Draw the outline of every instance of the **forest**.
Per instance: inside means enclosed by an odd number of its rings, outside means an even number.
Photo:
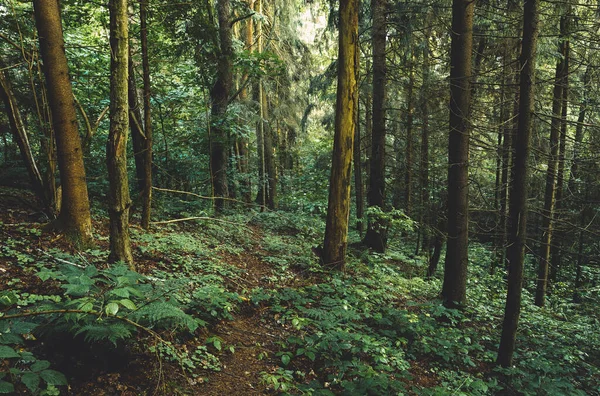
[[[600,54],[600,3],[589,0],[201,0],[2,0],[0,10],[0,395],[600,395],[600,181]]]

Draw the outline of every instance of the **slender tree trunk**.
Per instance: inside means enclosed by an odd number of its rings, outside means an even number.
[[[267,186],[265,160],[265,147],[264,143],[265,127],[265,120],[263,94],[263,87],[261,79],[259,77],[254,92],[254,98],[259,106],[259,121],[256,132],[257,136],[258,180],[259,186],[258,184],[257,202],[261,207],[261,211],[266,209],[268,191]],[[258,21],[256,26],[257,46],[256,50],[259,54],[262,53],[263,47],[262,26],[262,22]],[[256,0],[254,3],[255,12],[262,15],[262,0]]]
[[[82,151],[77,125],[77,120],[67,62],[64,50],[64,42],[59,8],[57,0],[34,0],[35,19],[39,38],[52,117],[53,127],[55,132],[58,163],[62,184],[62,190],[61,209],[58,218],[52,223],[52,227],[64,232],[68,239],[79,247],[89,246],[92,241],[92,227]]]
[[[148,41],[147,12],[149,0],[140,0],[140,33],[142,52],[143,83],[144,111],[144,130],[145,134],[144,149],[144,184],[142,192],[142,211],[141,224],[142,228],[148,230],[150,224],[152,201],[152,168],[153,156],[152,152],[153,138],[153,134],[151,114],[151,89],[150,72],[148,48]]]
[[[413,135],[412,137],[414,109],[413,97],[414,79],[412,54],[409,63],[409,77],[407,97],[406,131],[406,145],[405,158],[406,170],[404,183],[405,185],[405,211],[406,215],[411,216],[412,210],[412,170],[413,166],[412,162],[413,146]]]
[[[121,261],[129,264],[130,268],[134,269],[133,258],[130,245],[129,230],[129,211],[131,204],[129,193],[126,152],[129,126],[128,79],[128,23],[127,0],[109,0],[110,20],[111,73],[110,86],[110,121],[109,136],[107,142],[107,164],[109,179],[109,190],[110,246],[109,262]]]
[[[510,196],[509,221],[509,236],[507,252],[507,258],[509,265],[507,297],[502,332],[497,359],[497,363],[504,367],[511,367],[516,341],[517,330],[521,307],[521,301],[523,274],[524,252],[527,228],[527,207],[530,141],[532,125],[532,116],[534,108],[534,97],[535,65],[539,16],[539,0],[525,0],[524,11],[522,50],[520,60],[520,93],[518,127],[516,136],[514,161],[512,166],[513,180]]]
[[[450,88],[450,127],[448,181],[448,234],[442,297],[446,306],[463,305],[466,301],[466,290],[468,255],[468,171],[469,149],[469,124],[471,61],[472,37],[474,2],[467,0],[454,0],[452,8],[452,30]]]
[[[220,213],[224,208],[225,203],[223,199],[229,195],[228,189],[227,172],[229,137],[226,125],[226,114],[233,81],[232,66],[232,56],[233,52],[230,19],[230,0],[219,0],[217,4],[217,10],[219,22],[219,30],[220,50],[217,69],[217,79],[211,91],[212,108],[211,113],[211,166],[211,176],[213,181],[215,200],[215,210]]]
[[[238,165],[241,178],[240,187],[243,201],[247,204],[250,204],[252,200],[252,189],[248,170],[249,162],[248,137],[240,137],[237,139],[238,155]],[[252,18],[248,18],[246,21],[246,25],[244,35],[244,42],[247,50],[252,51],[254,36],[254,23]],[[243,73],[240,83],[245,84],[242,88],[239,95],[239,100],[243,103],[248,100],[248,96],[247,81],[249,77],[248,73]],[[249,0],[248,4],[248,8],[252,10],[254,5],[254,0]]]
[[[45,190],[41,174],[38,168],[30,146],[27,132],[20,113],[18,109],[16,100],[10,84],[6,77],[5,72],[0,69],[0,98],[4,103],[14,141],[17,143],[22,159],[27,170],[33,191],[46,208],[50,204],[46,190]]]
[[[265,175],[267,179],[267,183],[266,185],[267,189],[266,203],[268,208],[272,210],[276,209],[276,196],[277,174],[274,151],[274,131],[270,124],[266,123],[263,129],[264,157]],[[269,120],[269,104],[264,86],[261,91],[262,95],[262,102],[263,116],[265,120]]]
[[[334,142],[326,226],[322,259],[324,263],[343,271],[345,267],[345,261],[350,203],[350,192],[353,146],[357,118],[358,102],[358,89],[357,78],[359,66],[358,39],[358,0],[340,0],[339,17],[339,38],[338,77]]]
[[[430,239],[431,234],[430,194],[429,179],[429,101],[430,77],[430,64],[429,58],[430,54],[429,41],[429,37],[431,37],[431,28],[428,27],[423,45],[423,53],[422,84],[420,95],[422,125],[422,129],[420,147],[420,163],[419,182],[421,194],[420,195],[420,205],[419,222],[422,226],[422,246],[429,260],[431,253]],[[431,23],[431,14],[428,14],[426,21],[429,27]]]
[[[580,154],[585,131],[583,123],[585,122],[587,111],[589,93],[589,89],[591,66],[588,65],[583,77],[584,87],[583,100],[580,105],[576,128],[575,138],[573,145],[573,155],[572,164],[570,168],[570,175],[567,187],[567,189],[571,195],[575,195],[580,192],[577,185],[580,175],[579,166],[581,161]]]
[[[354,166],[355,186],[356,208],[356,216],[357,218],[356,227],[361,237],[363,233],[364,209],[363,182],[362,172],[361,153],[360,109],[360,101],[357,104],[357,117],[353,149],[353,160]]]
[[[144,136],[145,136],[142,125],[142,120],[135,78],[135,73],[131,49],[129,50],[128,71],[128,92],[129,114],[129,123],[131,134],[136,174],[136,183],[138,191],[141,195],[144,187],[144,179],[145,175],[144,170]]]
[[[557,62],[556,68],[552,107],[552,113],[550,143],[550,150],[546,177],[545,196],[544,207],[542,213],[542,232],[541,247],[535,301],[536,306],[544,306],[547,287],[549,265],[551,246],[553,242],[553,233],[557,187],[557,173],[559,157],[559,152],[561,125],[562,106],[567,104],[563,99],[563,93],[567,76],[565,68],[567,67],[566,55],[567,42],[564,38],[565,33],[564,26],[564,22],[561,21],[561,35],[563,38],[559,50],[563,56],[561,60]],[[564,164],[562,170],[564,174]]]
[[[385,119],[386,115],[386,82],[387,78],[386,65],[386,14],[387,0],[372,0],[371,4],[373,24],[372,33],[373,63],[373,123],[370,165],[369,187],[367,197],[368,207],[377,207],[384,211],[385,201],[385,153],[386,131]],[[378,252],[384,252],[387,244],[387,233],[386,226],[381,219],[369,219],[368,228],[364,240],[366,246]]]

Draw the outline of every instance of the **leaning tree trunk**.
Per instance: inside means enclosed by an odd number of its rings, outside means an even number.
[[[230,22],[230,0],[218,0],[217,9],[219,24],[219,35],[220,49],[217,68],[217,79],[211,91],[212,108],[211,113],[211,146],[210,150],[211,176],[214,188],[215,202],[215,210],[219,213],[224,209],[225,199],[229,194],[228,190],[227,171],[229,139],[226,123],[226,116],[229,98],[233,83],[232,64],[233,49],[232,44],[232,34]]]
[[[55,131],[58,163],[62,184],[62,190],[61,209],[58,218],[52,223],[52,227],[63,232],[77,246],[82,247],[92,244],[92,227],[81,143],[78,131],[76,113],[66,56],[64,49],[64,43],[59,6],[57,0],[34,0],[35,18],[42,56],[54,131]]]
[[[0,97],[4,103],[10,127],[13,137],[17,144],[22,158],[28,172],[29,178],[34,192],[48,210],[49,208],[49,198],[45,190],[41,174],[38,168],[30,146],[26,129],[17,106],[16,100],[10,84],[6,77],[5,72],[0,69]]]
[[[129,211],[131,204],[129,193],[126,152],[127,144],[127,135],[129,128],[128,79],[128,23],[127,0],[109,0],[110,21],[111,76],[110,81],[110,108],[109,112],[110,122],[109,134],[107,142],[107,165],[109,180],[109,202],[108,209],[110,221],[110,247],[109,262],[123,261],[134,270],[129,234]]]
[[[444,279],[442,293],[444,304],[448,306],[463,305],[466,300],[466,289],[468,254],[468,171],[469,149],[469,122],[471,63],[472,33],[474,8],[474,2],[469,0],[454,0],[452,8],[452,33],[450,85],[450,125],[448,179],[448,232]]]
[[[535,59],[538,33],[539,11],[539,0],[525,0],[524,11],[522,48],[520,60],[520,93],[518,126],[515,138],[515,147],[514,162],[512,167],[513,181],[510,194],[507,259],[509,264],[508,287],[504,318],[500,343],[498,352],[497,363],[504,367],[511,367],[516,341],[517,330],[521,307],[524,255],[527,227],[527,206],[530,141],[534,103]]]
[[[326,226],[322,259],[325,265],[329,265],[343,271],[345,267],[345,262],[350,204],[350,191],[353,148],[358,106],[358,91],[357,76],[359,64],[358,41],[358,0],[340,0],[339,19],[340,17],[339,30],[338,81],[337,90],[335,129],[333,153]]]
[[[386,0],[372,0],[371,3],[373,23],[372,34],[373,62],[373,94],[372,119],[373,125],[371,150],[369,187],[367,196],[368,206],[374,208],[384,209],[385,201],[385,157],[386,127],[385,123],[386,89]],[[378,252],[384,252],[387,244],[387,228],[381,219],[374,218],[369,220],[368,228],[364,240],[366,246]]]
[[[152,168],[153,156],[152,152],[153,138],[151,116],[151,92],[150,71],[148,50],[147,27],[147,11],[149,0],[140,0],[140,35],[142,51],[143,85],[144,119],[144,130],[145,134],[144,147],[144,175],[142,193],[142,206],[141,227],[147,230],[149,229],[151,213],[152,199]]]

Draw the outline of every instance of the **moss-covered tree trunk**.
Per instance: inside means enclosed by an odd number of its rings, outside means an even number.
[[[217,67],[217,79],[211,91],[212,108],[211,113],[211,146],[210,150],[211,174],[215,198],[215,211],[220,212],[224,209],[225,203],[224,198],[228,197],[229,193],[227,175],[229,136],[226,120],[226,116],[229,98],[233,84],[232,59],[233,50],[232,43],[232,34],[230,22],[230,0],[219,0],[217,4],[217,10],[219,25],[219,38],[220,48]]]
[[[340,0],[339,17],[339,40],[338,75],[334,143],[326,225],[322,260],[326,265],[334,267],[344,271],[347,242],[348,224],[350,204],[350,191],[353,148],[358,106],[358,94],[357,75],[359,66],[358,41],[358,0]]]
[[[507,296],[501,337],[497,359],[497,363],[504,367],[511,367],[516,343],[517,330],[521,307],[524,255],[527,230],[527,207],[530,141],[534,103],[535,64],[539,17],[539,0],[525,0],[524,10],[522,50],[520,60],[520,88],[518,127],[515,139],[514,161],[512,167],[512,177],[513,181],[510,193],[507,259],[509,267]]]
[[[372,32],[373,76],[372,120],[373,124],[371,149],[369,185],[367,199],[369,207],[377,207],[384,211],[385,201],[385,160],[386,126],[385,122],[386,112],[386,81],[387,77],[386,66],[386,0],[372,0],[371,4],[373,24]],[[384,252],[387,244],[387,232],[386,227],[382,220],[374,218],[369,220],[368,228],[364,240],[365,245],[378,252]]]
[[[470,130],[468,117],[470,106],[470,92],[472,35],[474,7],[474,2],[469,0],[454,0],[452,7],[452,29],[450,85],[450,120],[448,178],[448,232],[444,279],[442,291],[442,297],[446,306],[463,305],[466,300],[466,290],[468,255],[468,180],[469,138]]]
[[[133,258],[130,245],[129,230],[129,211],[131,204],[129,192],[126,151],[129,126],[128,79],[128,25],[127,0],[109,0],[110,22],[110,47],[111,53],[110,72],[110,108],[109,112],[110,122],[109,134],[107,142],[107,165],[109,180],[108,209],[110,221],[110,248],[109,261],[114,262],[121,261],[127,263],[133,270]]]
[[[360,236],[363,234],[364,208],[363,182],[361,150],[361,142],[360,113],[360,101],[357,105],[357,120],[355,130],[355,135],[353,149],[353,158],[355,182],[356,213],[356,228]]]
[[[75,108],[67,61],[65,54],[63,32],[58,2],[54,0],[34,0],[35,19],[44,67],[43,67],[48,93],[49,104],[51,109],[53,126],[55,132],[58,166],[62,183],[62,194],[60,214],[56,220],[52,223],[52,227],[64,233],[71,242],[80,247],[90,245],[92,241],[92,228],[82,149],[79,135]]]

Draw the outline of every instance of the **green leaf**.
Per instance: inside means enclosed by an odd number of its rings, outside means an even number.
[[[33,373],[29,372],[31,373],[26,373],[22,375],[21,380],[27,387],[31,392],[35,394],[38,390],[39,389],[40,375],[36,373]]]
[[[134,302],[128,299],[123,299],[118,302],[123,306],[133,311],[137,309],[137,307]]]
[[[0,359],[17,358],[21,356],[12,348],[4,345],[0,345]]]
[[[0,394],[10,394],[15,392],[13,384],[10,383],[5,381],[0,381]]]
[[[50,362],[46,360],[39,360],[32,364],[30,369],[34,372],[38,372],[47,369],[49,366],[50,368]]]
[[[285,354],[281,356],[281,360],[284,366],[287,366],[291,360],[290,355],[286,354]]]
[[[112,302],[106,305],[105,312],[109,315],[116,315],[119,310],[119,307],[117,303]]]
[[[57,371],[48,369],[41,372],[40,373],[41,378],[48,384],[51,385],[67,385],[68,383],[66,377],[61,373]]]

